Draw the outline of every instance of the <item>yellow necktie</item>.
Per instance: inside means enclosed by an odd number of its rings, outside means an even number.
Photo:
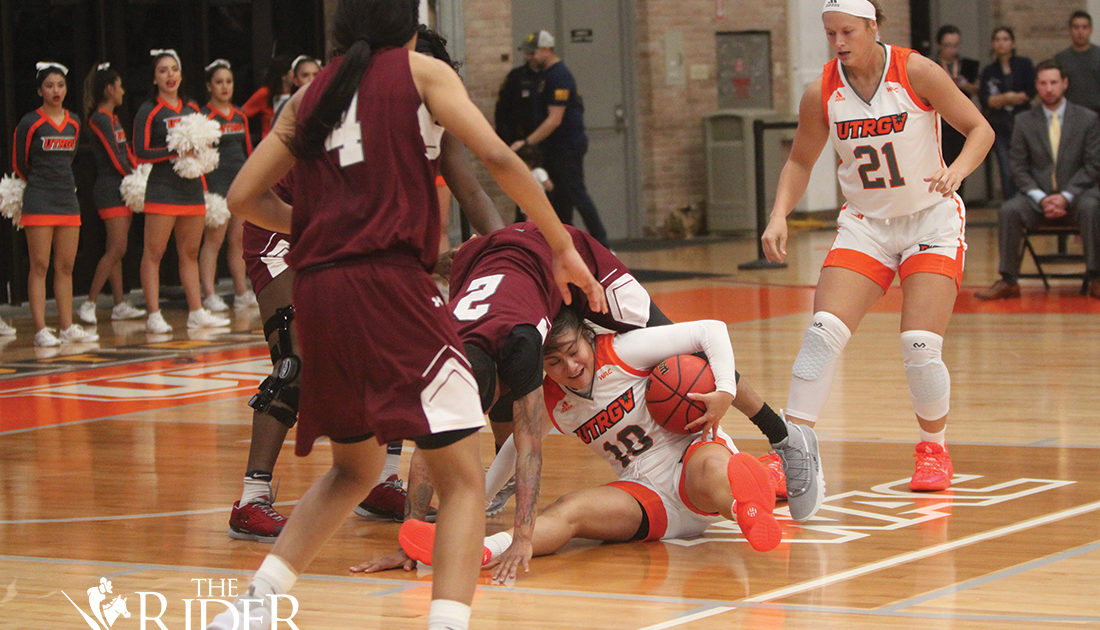
[[[1052,183],[1054,190],[1057,190],[1057,179],[1056,175],[1058,151],[1060,142],[1061,131],[1059,117],[1057,112],[1051,113],[1051,120],[1049,128],[1049,139],[1052,152],[1053,161],[1052,178]]]

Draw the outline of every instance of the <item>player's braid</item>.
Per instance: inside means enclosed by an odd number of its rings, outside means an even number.
[[[332,79],[327,85],[316,106],[305,120],[300,122],[290,151],[299,159],[308,159],[322,155],[325,140],[341,120],[359,86],[370,61],[374,49],[390,46],[402,46],[416,34],[418,23],[418,0],[341,0],[334,14],[333,35],[336,53],[344,52],[344,58]]]

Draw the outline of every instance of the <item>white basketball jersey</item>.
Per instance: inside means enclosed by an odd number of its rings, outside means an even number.
[[[849,209],[872,218],[883,219],[908,215],[930,207],[943,200],[942,193],[929,192],[925,179],[944,166],[940,142],[940,115],[929,105],[925,105],[914,92],[907,73],[907,61],[913,50],[885,45],[886,57],[883,77],[870,102],[865,102],[848,82],[836,58],[825,65],[822,77],[822,97],[831,142],[839,157],[838,178]]]
[[[579,438],[595,452],[609,461],[620,477],[642,476],[656,467],[674,465],[697,436],[677,434],[666,430],[654,421],[645,404],[645,392],[649,374],[625,364],[618,356],[613,347],[614,334],[597,335],[593,397],[588,399],[562,387],[547,377],[544,381],[544,396],[551,420],[561,433]]]

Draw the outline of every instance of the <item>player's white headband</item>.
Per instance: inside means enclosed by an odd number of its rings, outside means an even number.
[[[300,64],[307,62],[315,63],[319,67],[323,67],[320,61],[314,58],[310,57],[306,55],[300,55],[294,59],[291,64],[291,68],[296,72]]]
[[[151,57],[158,57],[164,55],[170,56],[176,61],[178,65],[182,66],[178,53],[173,49],[151,49],[149,53]]]
[[[205,72],[209,72],[216,68],[221,67],[231,70],[232,66],[228,60],[221,58],[219,58],[214,60],[209,64],[204,67]]]
[[[41,72],[50,68],[55,68],[61,71],[63,75],[67,75],[69,71],[67,67],[57,62],[49,61],[40,61],[35,64],[36,72]]]
[[[823,14],[829,12],[839,12],[862,18],[873,20],[877,19],[876,9],[873,4],[867,0],[826,0],[822,12]]]

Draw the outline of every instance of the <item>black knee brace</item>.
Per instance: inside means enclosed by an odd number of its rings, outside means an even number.
[[[289,428],[294,426],[297,420],[300,389],[298,381],[302,361],[294,352],[290,331],[290,325],[294,318],[293,304],[279,309],[264,325],[265,337],[269,338],[277,332],[279,336],[271,348],[272,372],[259,386],[259,391],[249,401],[249,406],[257,411],[269,414],[279,422]]]

